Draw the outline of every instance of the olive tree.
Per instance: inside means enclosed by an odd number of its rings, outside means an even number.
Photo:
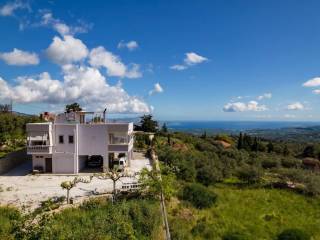
[[[60,186],[63,187],[61,188],[67,190],[67,204],[69,204],[70,200],[70,190],[76,186],[78,182],[86,183],[90,183],[93,177],[94,176],[90,176],[90,177],[91,178],[87,179],[76,177],[71,181],[66,181],[62,182]]]
[[[116,200],[116,194],[117,196],[116,188],[116,184],[121,178],[126,177],[127,177],[127,174],[125,172],[119,171],[118,172],[118,168],[114,168],[108,171],[107,170],[102,173],[98,173],[93,175],[99,179],[104,180],[112,180],[113,184],[113,190],[112,192],[113,196],[113,200]]]

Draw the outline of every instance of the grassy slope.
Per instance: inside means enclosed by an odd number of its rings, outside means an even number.
[[[162,230],[161,218],[159,206],[159,202],[154,200],[133,200],[123,201],[113,205],[103,199],[96,201],[88,202],[78,208],[69,208],[62,211],[46,221],[40,223],[41,227],[33,226],[28,236],[24,235],[25,239],[83,239],[87,240],[91,239],[104,240],[110,239],[117,240],[125,240],[134,239],[145,240],[150,239],[161,240],[163,235]],[[0,239],[14,239],[14,220],[23,221],[18,211],[7,207],[0,207]]]
[[[0,239],[14,239],[12,234],[11,233],[13,230],[13,222],[15,221],[19,221],[21,218],[20,214],[16,209],[8,207],[0,207]]]
[[[204,219],[213,234],[212,239],[219,239],[228,232],[232,232],[237,231],[245,234],[251,239],[274,239],[278,233],[287,228],[297,228],[302,229],[312,234],[315,239],[320,239],[320,200],[307,197],[283,190],[271,189],[241,189],[231,186],[219,185],[213,188],[218,195],[218,200],[215,206],[210,209],[201,210],[197,210],[187,205],[187,208],[191,210],[193,217],[186,217],[186,209],[181,207],[184,203],[176,204],[171,204],[170,211],[172,228],[175,228],[184,226],[189,233],[191,232],[193,227],[197,224],[197,220]],[[200,235],[191,237],[194,239],[203,239],[206,237]]]

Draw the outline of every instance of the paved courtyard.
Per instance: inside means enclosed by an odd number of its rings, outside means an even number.
[[[31,210],[36,208],[43,201],[53,197],[65,196],[67,192],[60,187],[61,182],[74,179],[75,175],[56,175],[52,174],[38,175],[34,175],[28,174],[31,168],[31,162],[28,162],[7,173],[6,175],[0,176],[0,205],[13,205],[21,208],[25,207]],[[91,182],[87,184],[85,183],[80,183],[70,191],[70,196],[76,199],[95,194],[101,194],[111,192],[113,185],[111,180],[101,180],[97,178],[93,178]],[[133,175],[133,174],[138,172],[145,167],[151,170],[151,165],[149,160],[139,153],[135,153],[128,172]],[[117,189],[121,188],[122,184],[130,183],[138,181],[135,177],[126,177],[117,182]],[[81,174],[82,178],[90,178],[84,174]]]

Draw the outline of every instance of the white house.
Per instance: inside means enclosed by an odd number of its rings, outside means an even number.
[[[114,164],[125,161],[129,166],[133,153],[133,123],[110,122],[106,121],[105,117],[101,118],[92,112],[82,112],[76,112],[64,113],[57,115],[54,122],[36,123],[31,123],[27,124],[27,153],[32,155],[32,161],[33,169],[41,170],[45,172],[75,174],[84,171],[92,162],[100,170],[105,169],[107,170]],[[86,120],[89,114],[93,115],[92,120]]]

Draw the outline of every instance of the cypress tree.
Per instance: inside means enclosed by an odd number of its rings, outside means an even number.
[[[243,148],[243,135],[241,131],[240,133],[238,141],[237,148],[239,150]]]

